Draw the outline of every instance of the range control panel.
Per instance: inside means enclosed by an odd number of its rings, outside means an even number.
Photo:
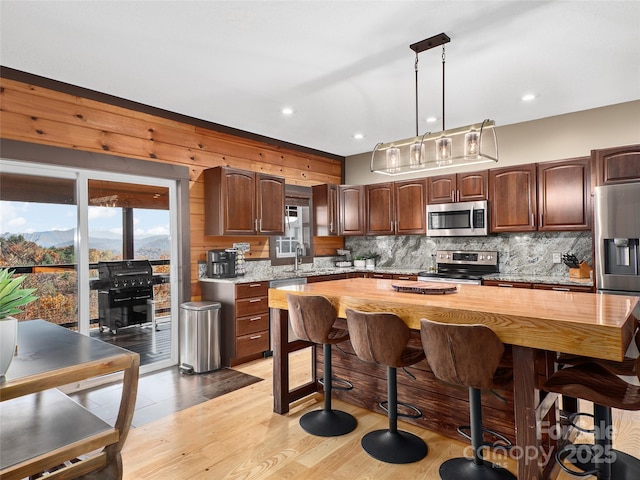
[[[493,266],[498,265],[498,251],[462,251],[440,250],[436,252],[436,262],[439,263],[459,265],[489,265]]]

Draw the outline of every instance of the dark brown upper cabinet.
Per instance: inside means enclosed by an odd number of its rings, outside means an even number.
[[[225,167],[216,167],[205,170],[205,235],[284,235],[285,178]]]
[[[366,222],[368,235],[395,235],[426,234],[426,213],[427,179],[422,179],[367,185],[365,190],[366,202]]]
[[[537,166],[538,216],[538,231],[557,231],[590,230],[592,223],[591,194],[590,190],[591,180],[590,157],[540,163]]]
[[[362,185],[338,185],[339,231],[339,235],[366,235],[365,216],[365,187]]]
[[[338,186],[334,184],[324,184],[312,186],[312,191],[314,215],[314,236],[334,236],[338,235],[339,228],[338,199]]]
[[[505,232],[517,232],[536,231],[537,227],[536,222],[536,164],[531,164],[493,169],[489,170],[489,194],[491,233]]]
[[[488,197],[488,170],[473,172],[441,175],[428,178],[428,204],[450,203],[468,201],[486,200]]]
[[[594,150],[591,151],[592,167],[595,172],[595,185],[597,186],[636,182],[640,182],[640,144],[635,145],[623,146],[613,148]]]

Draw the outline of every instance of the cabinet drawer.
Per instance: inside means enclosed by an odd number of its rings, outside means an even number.
[[[236,319],[236,336],[241,336],[249,334],[258,332],[269,329],[269,313],[262,313],[264,314],[247,317],[239,318]]]
[[[243,298],[268,296],[268,282],[250,282],[252,283],[236,284],[236,299]]]
[[[266,351],[269,349],[269,330],[258,332],[252,334],[241,336],[236,339],[236,357],[239,358]]]
[[[517,288],[525,288],[532,289],[532,283],[522,282],[499,281],[497,280],[483,280],[481,285],[490,286],[506,287]]]
[[[395,280],[402,280],[417,281],[417,275],[411,275],[397,274],[393,274],[393,277],[391,277]]]
[[[594,291],[593,287],[589,286],[564,285],[549,284],[534,284],[533,287],[535,289],[539,289],[559,291],[572,292],[578,292],[593,293]]]
[[[267,313],[269,308],[268,305],[268,296],[261,296],[263,297],[248,298],[236,299],[236,318],[248,316],[254,316],[258,314]]]
[[[369,278],[384,279],[392,279],[393,277],[393,275],[391,274],[379,273],[367,273],[367,277]]]

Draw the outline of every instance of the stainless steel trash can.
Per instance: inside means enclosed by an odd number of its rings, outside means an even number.
[[[195,373],[203,373],[221,368],[221,344],[222,340],[221,327],[221,303],[209,301],[185,302],[180,307],[179,338],[179,345],[180,369],[186,372]]]

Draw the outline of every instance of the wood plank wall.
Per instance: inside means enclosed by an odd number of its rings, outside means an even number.
[[[0,134],[2,138],[138,159],[153,162],[170,163],[188,167],[190,172],[191,273],[192,298],[200,297],[197,262],[205,260],[207,250],[230,247],[234,242],[249,241],[252,247],[247,259],[263,259],[269,257],[269,237],[228,237],[204,235],[204,195],[203,170],[214,166],[228,166],[285,177],[287,184],[306,186],[325,183],[340,183],[343,176],[341,161],[318,154],[311,154],[182,122],[7,78],[0,78]],[[344,237],[315,237],[314,242],[314,254],[318,256],[335,254],[335,249],[344,247]]]

